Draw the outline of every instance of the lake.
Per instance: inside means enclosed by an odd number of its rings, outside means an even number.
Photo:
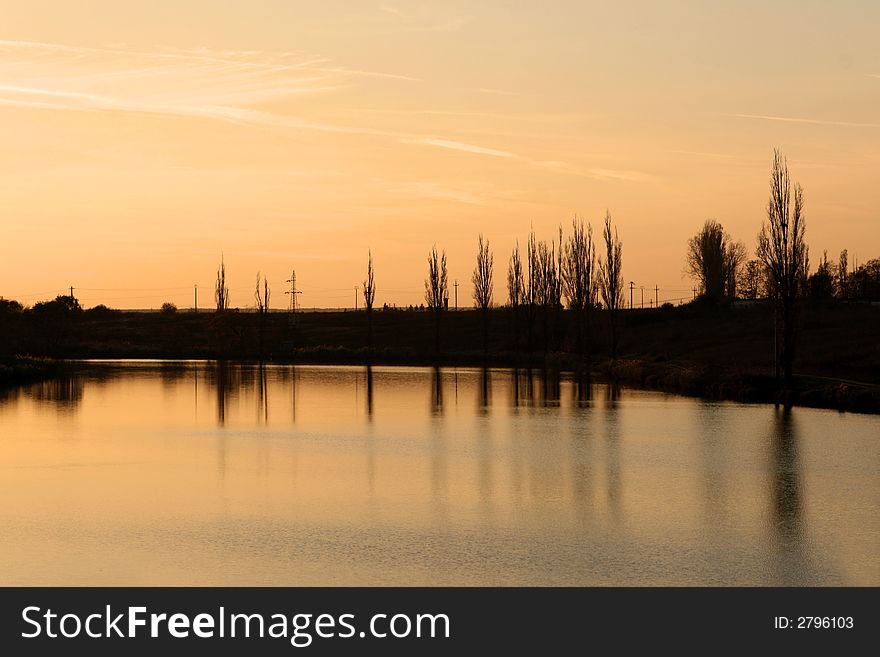
[[[248,365],[202,362],[90,362],[74,375],[0,393],[0,585],[880,585],[880,420],[876,416],[709,401],[576,381],[565,374],[506,370]]]

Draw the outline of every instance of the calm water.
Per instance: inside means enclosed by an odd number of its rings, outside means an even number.
[[[92,365],[80,375],[6,393],[0,400],[0,584],[311,585],[395,584],[432,585],[880,584],[880,418],[807,409],[784,413],[771,407],[707,402],[656,393],[581,386],[569,378],[503,370],[404,368],[249,366],[156,362]]]

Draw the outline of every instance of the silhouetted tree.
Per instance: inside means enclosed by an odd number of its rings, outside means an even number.
[[[489,247],[489,241],[484,239],[480,233],[477,259],[474,271],[472,275],[473,293],[475,304],[481,311],[483,330],[483,346],[484,354],[488,353],[488,332],[489,310],[491,303],[493,288],[493,269],[494,259]]]
[[[781,152],[777,148],[774,152],[770,183],[770,197],[767,208],[767,221],[763,224],[757,239],[757,257],[763,262],[767,275],[768,291],[774,305],[777,328],[777,344],[780,358],[776,359],[776,374],[778,378],[781,361],[786,389],[790,388],[792,377],[792,366],[795,353],[796,327],[795,315],[798,297],[803,287],[804,269],[808,256],[804,239],[805,227],[803,216],[803,191],[799,183],[794,186],[793,195],[787,163]]]
[[[536,268],[536,273],[533,283],[535,287],[533,301],[540,307],[543,333],[543,350],[546,357],[548,351],[550,335],[549,319],[551,315],[558,308],[561,298],[561,287],[555,248],[552,243],[542,241],[536,243],[534,260]]]
[[[745,244],[739,241],[734,241],[728,237],[725,249],[724,264],[725,287],[724,292],[729,299],[735,299],[738,293],[737,284],[744,264],[747,258],[747,250]]]
[[[373,342],[373,337],[372,314],[376,288],[375,285],[373,263],[371,253],[372,252],[368,251],[368,266],[367,275],[363,283],[363,294],[367,316],[368,328],[368,349],[372,350]]]
[[[425,280],[425,299],[427,307],[432,311],[434,319],[435,337],[435,353],[440,354],[440,325],[443,311],[448,305],[447,267],[445,250],[439,256],[435,245],[428,258],[428,276]]]
[[[834,265],[828,261],[827,255],[827,251],[823,251],[823,260],[820,261],[816,272],[809,277],[809,294],[811,298],[818,300],[827,300],[833,298],[834,294],[834,284],[835,278]]]
[[[808,297],[810,290],[809,285],[810,269],[809,248],[807,245],[804,252],[804,257],[802,261],[799,274],[797,277],[797,284],[798,286],[797,297]]]
[[[836,292],[838,298],[843,299],[849,298],[849,283],[848,260],[848,253],[847,249],[843,249],[840,253],[837,273]]]
[[[24,309],[23,305],[19,301],[4,298],[0,295],[0,315],[9,315],[22,313]]]
[[[0,356],[19,353],[21,349],[21,344],[26,336],[30,333],[26,327],[24,313],[24,306],[17,301],[0,297]],[[0,379],[3,379],[2,363],[0,363]],[[7,375],[11,372],[7,371]]]
[[[527,302],[527,295],[518,242],[510,258],[507,277],[508,297],[508,302],[512,310],[512,317],[514,332],[514,347],[518,350],[520,345],[519,322],[520,307]]]
[[[598,290],[596,256],[591,225],[587,224],[585,229],[583,220],[574,218],[572,228],[572,234],[566,245],[563,260],[562,272],[563,286],[568,304],[575,317],[578,355],[587,359],[587,369],[589,372],[589,361],[591,353],[590,332],[590,317],[592,308],[596,305]]]
[[[82,307],[78,299],[72,295],[58,295],[54,300],[45,302],[39,302],[33,306],[32,311],[39,313],[46,311],[54,313],[68,313],[77,314],[82,311]]]
[[[527,284],[526,291],[527,347],[530,355],[532,351],[534,342],[534,326],[540,283],[541,274],[537,254],[537,239],[533,228],[530,232],[527,248]]]
[[[866,301],[880,301],[880,258],[874,258],[854,270],[850,275],[851,281],[849,287],[851,288],[850,295],[855,298]]]
[[[763,266],[760,261],[752,259],[748,261],[742,269],[739,280],[738,287],[743,298],[754,300],[764,295],[764,273]]]
[[[62,346],[64,342],[76,336],[79,326],[79,320],[83,311],[79,301],[74,295],[58,295],[54,300],[36,303],[29,312],[34,322],[35,334],[43,339],[43,347],[49,354],[53,354]]]
[[[160,308],[160,312],[165,315],[171,315],[176,313],[178,309],[176,305],[172,302],[164,302]]]
[[[605,258],[600,261],[600,290],[603,302],[608,312],[610,334],[611,358],[616,360],[619,335],[618,316],[619,310],[623,303],[622,248],[622,243],[619,239],[616,227],[612,230],[612,219],[610,211],[607,211],[604,223],[603,236],[605,244]]]
[[[256,309],[258,316],[258,328],[259,356],[262,361],[264,354],[266,323],[269,310],[270,292],[270,288],[266,277],[262,276],[262,286],[260,272],[257,273],[254,296],[255,300]]]
[[[724,260],[725,248],[723,227],[716,220],[707,220],[701,230],[689,240],[686,260],[687,270],[700,286],[701,295],[716,301],[721,298],[724,288]]]
[[[254,295],[255,299],[257,312],[262,316],[267,314],[269,309],[270,290],[267,279],[264,275],[262,278],[262,287],[261,284],[261,275],[258,271],[256,279],[255,291]]]
[[[699,284],[702,296],[715,302],[720,301],[724,296],[735,297],[736,291],[737,276],[746,256],[746,247],[740,242],[734,242],[724,230],[721,224],[714,220],[707,220],[701,230],[689,240],[686,259],[686,270]]]
[[[215,286],[215,294],[216,312],[222,312],[228,308],[229,302],[229,291],[226,285],[225,274],[225,263],[223,258],[221,255],[221,262],[218,268]]]

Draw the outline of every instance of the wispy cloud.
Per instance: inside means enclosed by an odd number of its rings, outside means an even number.
[[[521,95],[517,92],[500,89],[492,88],[475,87],[473,88],[466,88],[467,91],[483,94],[495,95],[508,96],[514,96]]]
[[[432,181],[417,181],[413,182],[406,182],[391,186],[388,191],[395,196],[405,196],[420,199],[430,199],[443,202],[482,206],[490,205],[499,200],[485,194],[484,190],[478,189],[463,189],[444,186]],[[385,186],[385,181],[380,181],[380,185]]]
[[[405,27],[406,31],[417,32],[449,32],[457,30],[467,24],[468,20],[464,18],[455,18],[450,20],[426,25],[413,25]]]
[[[331,92],[352,84],[355,78],[368,77],[409,80],[408,76],[334,66],[327,59],[292,53],[269,53],[193,50],[130,51],[118,48],[87,48],[56,44],[0,40],[0,102],[4,105],[81,110],[112,110],[186,116],[202,116],[221,120],[259,122],[269,116],[253,109],[274,100]]]
[[[732,158],[732,155],[725,153],[689,150],[671,149],[666,152],[675,154],[688,155],[699,157],[726,159]]]
[[[220,121],[235,124],[379,137],[402,143],[518,162],[524,165],[568,175],[586,176],[602,180],[644,181],[651,177],[634,172],[605,169],[580,169],[563,162],[539,159],[510,149],[463,141],[450,135],[339,124],[298,116],[292,99],[336,92],[352,85],[360,78],[382,78],[409,83],[413,78],[393,73],[346,68],[325,58],[289,52],[217,51],[208,49],[136,51],[123,47],[91,48],[36,42],[0,40],[0,106],[63,111],[96,112],[125,112]],[[531,115],[460,111],[420,110],[425,114],[541,121],[558,120],[562,115]],[[280,107],[277,100],[289,101]]]
[[[646,182],[656,180],[656,177],[639,171],[621,170],[598,168],[590,168],[589,173],[595,178],[601,180],[613,180],[635,182]]]
[[[432,137],[403,137],[400,141],[407,143],[428,145],[446,149],[461,151],[471,153],[503,158],[519,159],[520,158],[517,154],[507,151],[484,147],[448,139]]]
[[[368,23],[378,23],[395,31],[412,32],[451,32],[459,29],[468,23],[469,18],[461,16],[443,17],[438,15],[428,7],[418,7],[408,6],[406,12],[393,4],[381,4],[378,8],[378,15],[374,12],[368,16],[364,16],[360,19]]]
[[[880,128],[880,123],[870,123],[843,121],[817,119],[798,117],[790,117],[766,115],[732,113],[726,115],[730,117],[760,120],[792,123],[818,125],[850,127],[867,128]]]
[[[417,115],[483,118],[495,120],[500,119],[514,121],[541,123],[569,123],[597,116],[582,112],[532,112],[528,111],[518,112],[479,111],[467,110],[415,109],[377,108],[361,108],[345,108],[344,111],[351,113],[360,113],[403,115],[411,116]]]
[[[395,7],[390,5],[384,4],[379,7],[380,10],[388,14],[395,16],[399,18],[405,18],[405,13],[399,9]]]

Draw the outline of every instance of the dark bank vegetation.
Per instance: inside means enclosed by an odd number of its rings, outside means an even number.
[[[50,329],[30,310],[0,320],[5,355],[0,361],[9,368],[12,351],[50,358],[164,358],[249,359],[322,364],[423,364],[543,367],[583,371],[582,344],[591,344],[593,374],[626,383],[708,397],[752,401],[779,401],[864,411],[880,411],[880,304],[806,300],[800,315],[798,350],[791,391],[783,394],[774,377],[773,309],[767,300],[716,305],[699,300],[688,305],[619,311],[618,358],[612,359],[607,309],[595,308],[588,326],[577,309],[561,309],[559,325],[548,329],[560,346],[544,353],[543,324],[538,321],[532,333],[536,347],[529,352],[522,339],[525,316],[517,307],[498,307],[487,310],[491,332],[484,333],[486,317],[481,309],[444,312],[442,353],[435,353],[435,313],[420,310],[374,309],[372,316],[372,349],[367,345],[367,311],[298,313],[295,325],[287,312],[193,312],[79,311]],[[26,377],[53,372],[45,360],[18,359],[17,372]]]

